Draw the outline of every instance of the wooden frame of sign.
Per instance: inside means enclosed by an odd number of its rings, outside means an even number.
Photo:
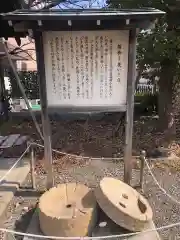
[[[124,181],[130,185],[132,166],[131,162],[132,152],[133,117],[134,103],[134,96],[136,72],[136,38],[138,30],[148,28],[160,16],[165,13],[155,9],[125,9],[113,10],[109,9],[99,10],[79,10],[75,9],[73,10],[19,10],[14,12],[2,14],[3,19],[7,21],[13,27],[16,32],[32,32],[35,39],[39,77],[42,115],[44,139],[46,166],[48,174],[47,181],[47,189],[53,186],[51,135],[49,119],[48,113],[52,111],[69,112],[95,112],[99,111],[110,112],[115,111],[126,112],[126,131],[125,142],[124,165]]]

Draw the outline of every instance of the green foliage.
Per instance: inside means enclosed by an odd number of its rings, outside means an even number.
[[[150,68],[153,69],[154,76],[159,76],[162,67],[167,65],[171,65],[173,67],[174,73],[175,74],[177,73],[179,68],[180,46],[180,37],[176,35],[175,31],[167,31],[167,23],[161,24],[163,25],[157,24],[155,27],[150,33],[148,32],[141,33],[138,39],[138,64],[139,68],[145,71],[146,70]]]
[[[30,99],[39,99],[39,85],[37,77],[37,72],[29,71],[30,72],[23,71],[19,71],[21,72],[18,72],[20,78],[23,85],[25,89],[26,94],[29,100]],[[8,74],[10,78],[11,84],[11,97],[14,98],[18,98],[22,97],[22,94],[19,88],[16,80],[14,76],[10,71]]]
[[[180,53],[180,36],[178,36],[178,30],[177,30],[180,25],[180,9],[177,8],[178,5],[176,0],[147,0],[149,1],[141,0],[108,0],[109,7],[128,8],[153,7],[161,10],[166,11],[166,15],[159,20],[155,25],[155,28],[150,31],[143,31],[139,34],[138,38],[137,55],[137,63],[139,71],[143,74],[149,69],[151,69],[150,76],[146,73],[146,77],[152,79],[157,76],[161,73],[162,67],[171,65],[173,70],[173,75],[179,75],[179,71],[180,67],[179,65]]]
[[[108,0],[107,2],[110,7],[114,7],[127,8],[134,8],[151,7],[156,8],[165,11],[167,10],[169,6],[173,6],[176,5],[177,1],[175,0],[142,0]]]

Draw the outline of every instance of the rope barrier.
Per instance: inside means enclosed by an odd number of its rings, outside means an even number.
[[[155,183],[164,194],[174,202],[179,205],[180,205],[180,202],[177,200],[164,189],[160,184],[152,172],[150,167],[148,163],[146,158],[145,157],[145,162],[147,166],[148,170],[150,173]],[[123,157],[115,158],[101,158],[85,157],[81,157],[77,155],[73,154],[67,154],[63,152],[53,149],[51,150],[57,153],[73,157],[86,159],[99,160],[123,160]],[[36,145],[40,147],[44,148],[44,146],[40,144],[38,144],[34,142],[30,144],[35,145]],[[135,158],[139,158],[141,156],[134,156]]]
[[[164,189],[160,184],[151,170],[151,169],[147,161],[147,159],[145,159],[145,162],[149,172],[151,175],[155,183],[164,194],[170,199],[172,199],[170,200],[176,203],[176,204],[180,205],[180,202],[177,200]]]
[[[176,222],[178,223],[174,223],[163,226],[156,228],[149,229],[141,232],[128,233],[124,234],[112,235],[103,236],[87,237],[64,237],[52,236],[48,236],[37,234],[26,233],[12,230],[3,228],[0,228],[1,233],[2,232],[14,234],[21,236],[31,237],[36,238],[48,239],[61,240],[93,240],[102,239],[106,239],[110,238],[111,239],[115,238],[128,237],[134,236],[136,235],[148,233],[156,231],[164,230],[172,228],[179,226],[180,226],[180,222]]]
[[[158,228],[149,229],[145,231],[140,232],[123,234],[115,235],[102,236],[90,237],[74,237],[76,238],[70,237],[62,237],[52,236],[38,235],[29,233],[25,233],[12,230],[3,228],[0,228],[0,231],[8,233],[15,234],[21,236],[32,237],[36,238],[51,239],[63,240],[61,239],[68,240],[77,240],[81,239],[90,240],[98,239],[115,238],[128,237],[144,233],[144,234],[147,233],[155,231],[163,230],[180,226],[180,222],[176,222],[178,223],[169,224],[169,225],[162,226]],[[154,181],[161,191],[169,198],[174,202],[177,204],[180,204],[180,202],[174,198],[174,197],[167,193],[167,191],[161,186],[151,170],[151,169],[147,161],[147,159],[145,159],[145,162],[148,169]],[[24,152],[18,159],[15,163],[0,180],[1,183],[8,175],[9,175],[12,170],[19,162],[24,156],[32,145],[35,145],[44,148],[44,146],[33,142],[34,143],[30,143]],[[66,153],[53,149],[53,151],[65,155]],[[74,154],[66,154],[69,156],[80,157]],[[103,159],[101,158],[96,158],[84,157],[82,158],[95,159]],[[114,159],[122,160],[124,158],[116,158]],[[115,158],[102,158],[105,159],[113,159]]]
[[[14,168],[15,166],[16,168],[16,166],[19,162],[24,156],[27,152],[29,149],[31,145],[31,143],[22,154],[13,165],[5,174],[1,179],[0,177],[0,183],[9,175]]]
[[[52,151],[57,153],[71,157],[75,157],[79,159],[84,159],[99,160],[122,160],[125,158],[121,157],[110,157],[112,158],[108,157],[110,158],[106,157],[91,157],[83,156],[79,156],[75,154],[70,154],[63,152],[60,151],[55,149],[52,149]],[[33,142],[30,144],[38,146],[42,148],[44,148],[44,146],[40,144]],[[141,156],[134,156],[132,157],[138,158]]]

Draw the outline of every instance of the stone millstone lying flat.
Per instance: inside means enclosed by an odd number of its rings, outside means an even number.
[[[128,185],[121,181],[113,178],[103,178],[100,183],[100,185],[95,191],[96,200],[101,208],[106,214],[110,219],[120,226],[131,231],[142,231],[147,223],[152,220],[152,210],[147,200],[134,189]]]
[[[41,231],[46,235],[51,236],[63,236],[72,237],[85,236],[89,235],[93,228],[96,223],[96,202],[93,191],[84,185],[80,184],[72,183],[62,184],[52,188],[41,196],[39,202],[39,218]]]

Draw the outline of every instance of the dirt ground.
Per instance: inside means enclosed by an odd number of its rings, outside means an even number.
[[[103,157],[111,157],[122,156],[124,149],[125,129],[124,118],[121,114],[114,113],[110,114],[106,114],[100,117],[93,117],[91,116],[77,120],[63,119],[59,118],[51,121],[52,147],[68,153],[73,153],[84,156]],[[138,155],[142,149],[146,150],[147,154],[151,155],[154,148],[162,146],[169,147],[179,155],[179,145],[174,142],[167,143],[164,133],[158,132],[157,127],[157,123],[158,121],[156,117],[139,117],[134,120],[133,141],[133,155]],[[37,142],[42,143],[42,142],[34,126],[33,122],[28,119],[30,118],[16,118],[0,126],[0,134],[3,135],[19,133],[23,135],[28,135]],[[42,130],[41,120],[39,124]]]

